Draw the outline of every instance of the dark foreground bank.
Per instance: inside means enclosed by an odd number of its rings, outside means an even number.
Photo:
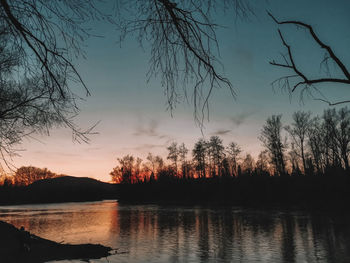
[[[10,224],[0,221],[0,262],[13,263],[29,263],[33,262],[38,263],[55,260],[90,259],[96,259],[109,256],[112,250],[111,248],[100,245],[90,244],[71,245],[69,244],[61,244],[33,235],[30,238],[30,252],[23,251],[22,241],[23,232]]]

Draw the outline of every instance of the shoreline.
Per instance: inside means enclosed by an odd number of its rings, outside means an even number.
[[[30,234],[30,252],[21,251],[21,231],[11,224],[5,222],[0,220],[0,261],[10,263],[38,263],[56,260],[65,260],[82,259],[80,260],[96,259],[111,256],[112,248],[97,244],[79,244],[75,245],[69,244],[62,244]]]

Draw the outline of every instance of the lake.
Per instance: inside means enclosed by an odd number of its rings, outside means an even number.
[[[18,227],[23,226],[32,233],[57,242],[70,243],[98,243],[118,249],[118,254],[89,262],[338,262],[350,262],[350,215],[318,213],[311,213],[296,210],[262,209],[251,209],[239,207],[164,206],[160,205],[132,205],[120,204],[116,201],[103,201],[97,202],[6,206],[0,207],[0,219],[13,224]],[[84,262],[75,260],[62,262]]]

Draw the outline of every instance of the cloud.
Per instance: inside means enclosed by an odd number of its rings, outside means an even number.
[[[143,136],[158,137],[159,135],[157,131],[156,130],[158,126],[158,121],[152,119],[147,123],[149,124],[144,125],[141,120],[137,126],[133,135],[138,136]]]
[[[227,129],[219,129],[215,131],[210,134],[213,135],[222,136],[227,134],[231,132],[231,130]]]
[[[154,137],[158,139],[165,139],[169,140],[170,138],[170,136],[165,134],[161,134],[158,130],[159,125],[159,121],[155,120],[156,119],[151,119],[146,123],[143,122],[142,119],[140,119],[135,129],[135,132],[132,134],[135,136],[141,136]]]
[[[237,114],[234,116],[230,118],[233,123],[236,127],[238,127],[244,123],[247,119],[255,113],[255,111],[253,112],[244,112]]]

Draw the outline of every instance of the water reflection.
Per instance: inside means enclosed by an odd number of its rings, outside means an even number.
[[[118,249],[121,254],[108,257],[109,262],[350,262],[350,217],[346,215],[309,214],[304,212],[283,212],[276,210],[257,210],[228,207],[224,208],[215,208],[144,205],[124,205],[109,201],[110,202],[76,203],[4,207],[0,208],[0,219],[14,224],[18,227],[22,225],[34,233],[59,242],[80,243],[101,243]],[[105,258],[95,262],[107,262]]]

